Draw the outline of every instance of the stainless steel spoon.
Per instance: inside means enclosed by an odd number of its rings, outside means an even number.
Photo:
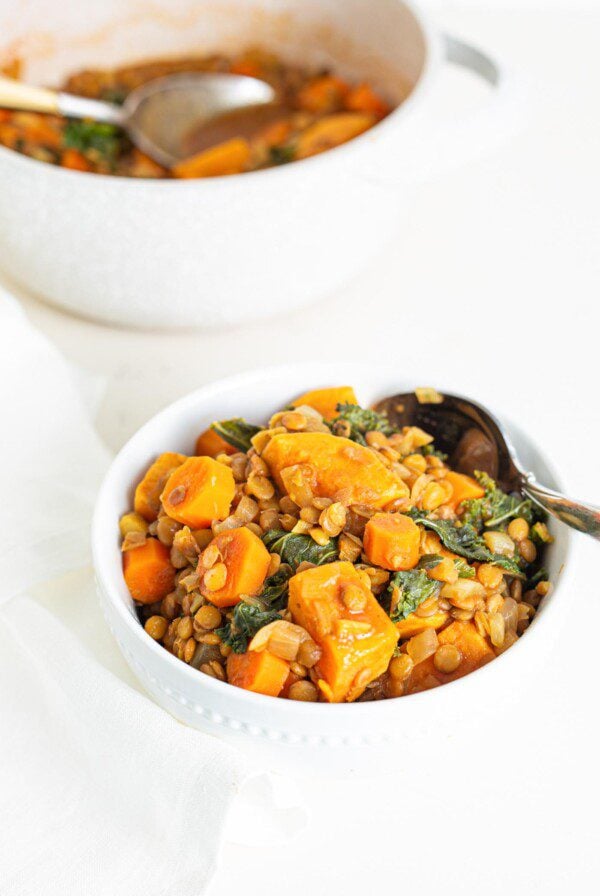
[[[525,495],[549,513],[573,528],[600,539],[600,508],[570,499],[538,483],[533,474],[523,468],[508,435],[498,420],[483,407],[462,396],[438,393],[430,397],[434,400],[420,400],[415,393],[402,393],[382,400],[375,405],[375,410],[386,413],[391,423],[396,426],[416,425],[433,435],[436,447],[448,455],[451,466],[458,471],[472,475],[475,469],[484,471],[499,482],[506,491],[516,491]]]
[[[239,109],[270,104],[275,100],[275,89],[264,81],[246,76],[227,73],[199,73],[177,74],[155,79],[133,90],[127,97],[123,106],[30,85],[0,75],[0,107],[61,115],[79,119],[83,118],[119,126],[125,130],[135,145],[162,165],[170,167],[186,156],[185,143],[191,128],[197,128],[222,115]]]

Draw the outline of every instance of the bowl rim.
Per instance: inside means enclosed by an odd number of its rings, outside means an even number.
[[[527,631],[512,647],[481,668],[443,686],[396,698],[358,703],[302,703],[250,692],[206,675],[178,659],[147,635],[136,616],[127,607],[123,597],[130,597],[124,582],[121,566],[110,570],[104,561],[107,535],[105,527],[106,507],[113,499],[116,480],[122,465],[135,455],[138,444],[143,444],[146,433],[163,424],[176,419],[188,408],[195,408],[203,401],[218,397],[219,393],[242,388],[247,389],[258,386],[267,379],[285,383],[286,375],[314,372],[316,365],[320,371],[331,370],[331,382],[340,381],[335,370],[355,371],[355,384],[360,378],[360,371],[367,372],[369,364],[327,362],[317,365],[313,362],[297,362],[287,364],[261,367],[211,381],[174,401],[154,415],[131,436],[113,459],[106,473],[97,496],[91,530],[93,564],[98,586],[142,650],[153,653],[158,661],[193,688],[212,692],[217,703],[220,698],[229,703],[233,702],[272,712],[276,707],[297,717],[314,712],[315,707],[327,707],[316,712],[346,716],[357,719],[367,714],[373,721],[401,701],[410,700],[410,707],[441,699],[439,692],[451,694],[486,685],[484,676],[501,674],[507,662],[524,662],[526,645],[533,632],[541,626],[548,630],[550,612],[557,613],[559,589],[563,591],[574,570],[574,533],[565,528],[565,545],[564,558],[559,571],[560,580],[554,583],[551,598]],[[533,441],[527,439],[543,461],[558,488],[563,487],[551,464]],[[378,373],[389,370],[392,375],[392,367],[379,366]],[[495,414],[506,423],[507,415]]]
[[[424,56],[422,69],[417,80],[407,97],[386,116],[367,131],[341,145],[314,156],[287,164],[246,172],[241,175],[218,176],[207,178],[178,179],[174,178],[140,178],[73,170],[36,159],[0,144],[0,157],[39,170],[41,166],[54,171],[54,176],[91,183],[98,180],[102,183],[119,184],[121,189],[139,189],[150,184],[152,191],[192,189],[217,189],[225,183],[239,184],[240,178],[249,185],[266,176],[289,177],[299,164],[303,172],[309,167],[314,171],[318,165],[326,164],[332,155],[335,159],[347,158],[350,151],[358,144],[360,148],[366,147],[367,141],[384,134],[389,134],[392,127],[413,117],[415,105],[429,89],[442,57],[442,45],[440,33],[435,29],[426,13],[412,0],[396,0],[408,8],[421,32],[424,44]]]

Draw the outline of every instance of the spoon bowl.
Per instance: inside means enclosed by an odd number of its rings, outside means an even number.
[[[192,73],[171,75],[153,80],[131,92],[127,97],[122,108],[123,116],[122,126],[126,129],[133,141],[147,154],[166,167],[170,167],[190,154],[186,149],[192,130],[198,130],[221,116],[238,110],[257,109],[275,101],[275,90],[267,82],[251,77],[226,73]]]
[[[402,393],[382,399],[375,406],[375,410],[386,415],[394,426],[418,426],[432,435],[437,448],[447,454],[452,468],[471,476],[477,469],[496,479],[504,490],[520,492],[559,520],[575,529],[600,539],[600,509],[592,505],[572,500],[538,483],[533,474],[524,468],[508,435],[501,423],[484,407],[463,396],[440,393],[435,390],[423,390],[423,392]]]

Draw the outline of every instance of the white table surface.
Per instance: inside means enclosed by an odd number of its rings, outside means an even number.
[[[443,386],[446,380],[506,412],[540,442],[572,491],[600,503],[598,386],[600,254],[600,121],[598,113],[600,11],[579,12],[565,0],[565,10],[479,12],[450,3],[437,17],[447,27],[492,49],[526,69],[541,89],[525,132],[505,148],[423,187],[414,197],[405,221],[378,259],[351,285],[319,306],[270,322],[228,331],[169,335],[114,330],[67,316],[23,296],[26,312],[71,360],[107,385],[98,413],[98,428],[114,450],[151,414],[178,396],[211,379],[269,362],[324,358],[395,359],[405,379],[413,366],[431,371],[430,384]],[[509,710],[465,741],[443,746],[436,767],[405,768],[401,757],[385,781],[325,782],[303,785],[313,821],[297,840],[285,847],[253,849],[228,844],[212,892],[216,896],[286,892],[286,896],[379,891],[460,894],[598,893],[600,858],[598,840],[599,762],[597,624],[600,588],[584,567],[598,561],[597,545],[581,541],[578,587],[564,597],[564,622],[551,663],[527,680]],[[439,90],[439,104],[467,105],[468,85],[450,74]]]

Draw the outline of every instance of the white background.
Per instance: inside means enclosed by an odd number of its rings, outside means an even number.
[[[268,323],[222,332],[163,335],[117,331],[71,318],[24,297],[26,311],[72,361],[94,374],[107,389],[99,407],[98,426],[106,442],[115,450],[151,414],[179,395],[223,374],[293,358],[395,359],[403,378],[410,377],[411,365],[431,370],[430,384],[443,387],[445,380],[507,413],[541,443],[573,492],[600,503],[598,390],[600,254],[600,116],[600,3],[473,3],[430,3],[443,26],[484,46],[525,70],[538,89],[525,131],[508,146],[415,192],[402,225],[369,269],[350,286],[317,307]],[[441,746],[435,766],[406,768],[401,754],[383,781],[307,783],[303,787],[313,820],[296,841],[283,847],[256,849],[228,844],[212,891],[219,896],[243,890],[249,896],[285,891],[287,896],[381,891],[459,894],[597,894],[600,875],[599,829],[598,624],[597,544],[580,542],[578,586],[563,596],[563,620],[553,657],[545,668],[535,670],[513,697],[511,709],[469,737]],[[439,108],[464,111],[471,100],[468,80],[449,72],[439,90]]]

